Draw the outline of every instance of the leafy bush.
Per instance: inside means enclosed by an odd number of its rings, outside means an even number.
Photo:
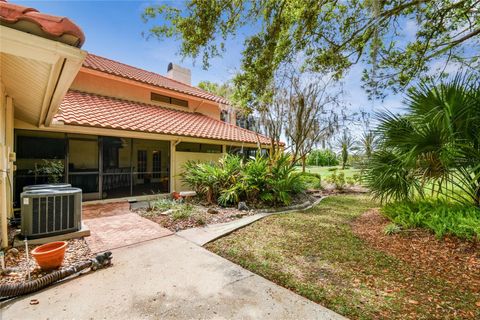
[[[159,198],[151,202],[151,209],[143,214],[148,217],[155,217],[161,214],[163,215],[166,210],[171,210],[171,216],[173,220],[181,220],[189,218],[192,214],[195,208],[190,204],[182,202],[163,198]]]
[[[240,157],[232,155],[226,155],[218,162],[207,162],[207,163],[192,161],[188,161],[184,166],[184,172],[182,176],[183,181],[195,190],[198,194],[206,196],[206,198],[209,203],[213,203],[219,196],[220,190],[228,189],[230,186],[236,183],[239,174],[243,166],[243,161]]]
[[[362,175],[358,173],[354,173],[352,177],[355,183],[356,184],[360,184],[362,181]]]
[[[339,164],[339,160],[338,160],[336,155],[333,151],[329,150],[313,150],[308,154],[307,159],[307,165],[312,166],[336,166]]]
[[[338,173],[338,170],[334,170],[333,172],[327,179],[328,182],[334,184],[336,189],[341,190],[343,190],[344,189],[346,185],[346,181],[344,172],[342,172]]]
[[[42,159],[42,164],[35,164],[35,169],[28,172],[32,173],[38,176],[42,176],[47,177],[47,183],[57,183],[61,182],[64,174],[64,165],[62,160],[58,160],[54,159],[50,160],[46,159]]]
[[[172,200],[164,198],[159,198],[151,202],[151,207],[153,210],[164,211],[174,208],[177,204],[174,200]]]
[[[442,237],[449,234],[465,239],[480,238],[480,209],[473,206],[468,206],[437,200],[423,200],[416,202],[398,202],[387,204],[382,210],[383,214],[389,218],[394,223],[404,228],[425,228],[434,232],[437,237]]]
[[[237,204],[239,201],[260,202],[270,205],[288,205],[291,201],[293,195],[303,191],[305,187],[300,173],[295,172],[289,155],[280,155],[277,159],[273,160],[260,156],[246,162],[240,157],[232,155],[227,155],[218,162],[205,163],[190,161],[185,164],[182,176],[183,181],[191,187],[198,193],[205,196],[207,201],[211,203],[216,202],[224,206]]]
[[[387,235],[391,235],[397,233],[401,231],[401,227],[394,223],[389,223],[384,229],[384,234]]]
[[[322,182],[321,175],[317,173],[313,173],[305,172],[301,174],[301,178],[304,184],[307,189],[322,189],[321,180]]]
[[[181,220],[188,219],[192,214],[193,210],[193,206],[190,204],[182,204],[175,209],[171,216],[173,220]]]

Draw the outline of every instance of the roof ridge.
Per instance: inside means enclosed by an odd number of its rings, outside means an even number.
[[[149,73],[151,75],[158,76],[169,81],[173,81],[174,82],[200,91],[203,93],[214,96],[214,97],[228,101],[226,98],[213,93],[207,91],[196,86],[190,85],[182,82],[175,79],[170,78],[155,72],[134,66],[115,60],[108,58],[95,54],[88,52],[88,55],[113,62],[113,63],[117,63],[130,68],[133,68],[140,71]],[[94,68],[88,67],[85,68],[93,69]],[[133,79],[137,82],[138,80]]]

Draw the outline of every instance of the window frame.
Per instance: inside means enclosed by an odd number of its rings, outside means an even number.
[[[188,100],[185,100],[172,97],[166,95],[153,92],[152,91],[150,97],[151,101],[159,103],[166,103],[177,106],[188,108],[189,106]]]

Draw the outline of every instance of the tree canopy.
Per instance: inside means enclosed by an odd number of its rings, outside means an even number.
[[[241,106],[253,107],[271,100],[271,85],[274,80],[276,71],[284,64],[300,59],[305,70],[324,73],[330,73],[340,79],[354,63],[362,62],[366,67],[363,74],[363,83],[370,97],[383,97],[386,92],[403,90],[414,80],[423,75],[435,61],[443,63],[457,62],[472,70],[480,70],[479,53],[478,47],[480,34],[480,0],[250,0],[190,0],[181,8],[171,4],[146,7],[143,17],[146,21],[153,20],[154,25],[149,31],[149,35],[160,39],[171,37],[181,40],[180,54],[185,57],[200,58],[207,69],[212,58],[222,55],[226,49],[226,43],[244,29],[253,29],[252,34],[245,39],[240,71],[233,80],[236,90],[234,97]],[[410,26],[411,34],[406,34],[406,24]]]

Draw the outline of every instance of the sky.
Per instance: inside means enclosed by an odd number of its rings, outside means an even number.
[[[82,48],[86,51],[137,67],[165,75],[168,63],[172,62],[190,68],[192,72],[192,84],[196,85],[201,81],[224,82],[232,78],[235,71],[239,69],[244,38],[250,32],[255,30],[242,30],[234,40],[228,41],[226,53],[220,58],[216,58],[211,61],[211,67],[207,70],[203,70],[201,61],[184,60],[177,54],[180,46],[180,42],[172,39],[160,41],[154,38],[148,39],[142,36],[142,32],[148,33],[148,26],[141,20],[141,15],[145,7],[155,2],[148,1],[31,1],[9,0],[14,3],[35,8],[41,12],[59,16],[65,16],[69,18],[81,27],[86,36],[86,41]],[[402,107],[402,96],[389,96],[383,102],[375,101],[368,101],[367,96],[361,86],[361,79],[362,65],[355,65],[344,79],[345,101],[347,109],[352,112],[363,110],[368,112],[377,111],[385,108],[394,111],[399,111]],[[405,32],[414,33],[415,26],[407,24]]]

